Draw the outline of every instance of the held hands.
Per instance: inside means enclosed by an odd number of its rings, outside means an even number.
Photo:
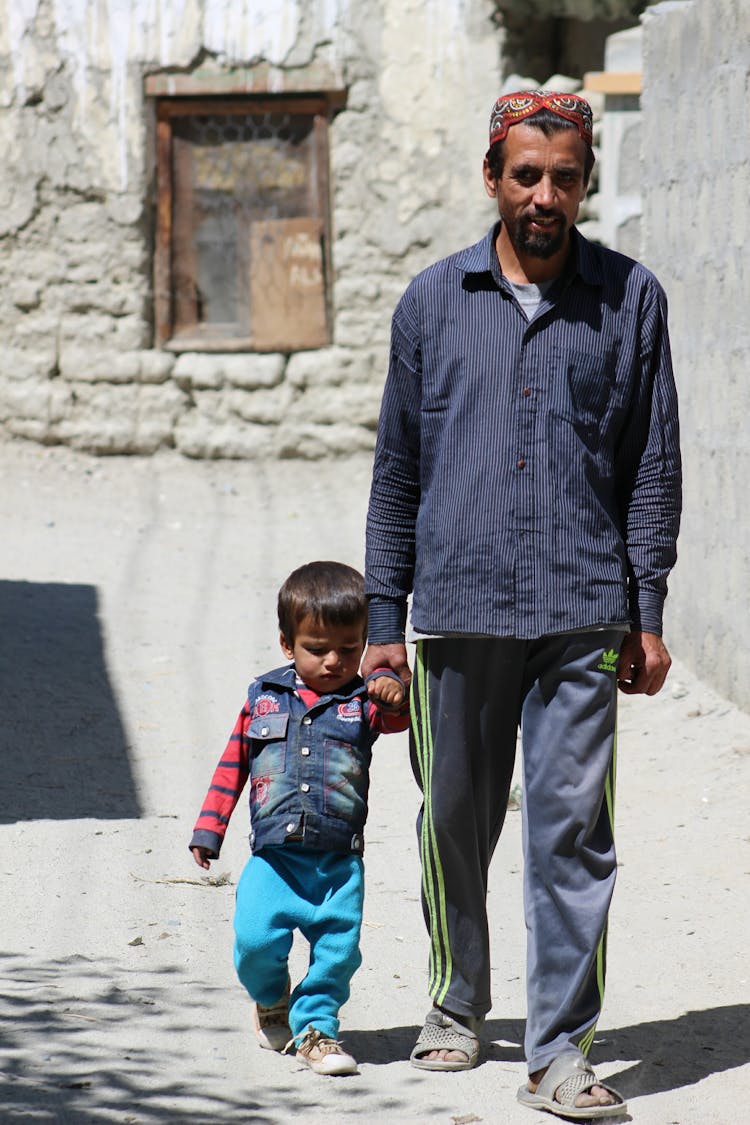
[[[406,644],[400,643],[368,645],[362,663],[361,673],[364,679],[378,669],[389,668],[398,675],[403,682],[404,686],[408,688],[412,678],[407,659]]]
[[[368,645],[363,659],[361,672],[364,679],[378,670],[388,668],[400,678],[401,684],[389,677],[376,677],[367,684],[368,696],[375,702],[389,709],[399,709],[404,703],[412,678],[407,659],[406,647],[404,643],[394,643],[381,645]]]
[[[626,634],[619,655],[617,675],[618,687],[623,693],[633,695],[638,694],[655,695],[661,690],[671,665],[671,658],[660,636],[649,632],[635,630]]]
[[[404,686],[389,676],[379,676],[367,684],[368,697],[385,710],[399,710],[402,706],[406,697]]]

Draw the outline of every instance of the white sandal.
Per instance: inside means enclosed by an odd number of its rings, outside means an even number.
[[[480,1043],[474,1028],[463,1024],[437,1007],[433,1007],[425,1018],[424,1025],[410,1056],[410,1062],[415,1068],[437,1071],[458,1071],[471,1069],[478,1064],[480,1052]],[[423,1057],[431,1052],[441,1050],[462,1052],[468,1057],[464,1060],[430,1059]],[[469,1016],[466,1020],[478,1030],[483,1021],[479,1018],[472,1020]]]
[[[594,1071],[583,1055],[569,1051],[554,1059],[543,1076],[535,1092],[531,1092],[526,1084],[517,1091],[517,1100],[528,1107],[547,1111],[558,1116],[569,1119],[585,1121],[622,1115],[627,1112],[627,1103],[617,1091],[597,1079]],[[577,1106],[576,1099],[579,1094],[586,1092],[597,1084],[618,1100],[615,1104],[603,1105]]]

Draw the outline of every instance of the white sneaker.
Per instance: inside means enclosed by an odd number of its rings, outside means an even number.
[[[273,1005],[267,1007],[256,1003],[253,1018],[255,1032],[261,1048],[281,1052],[287,1044],[291,1034],[288,1022],[288,1014],[291,983],[288,977],[286,987],[281,998]]]
[[[346,1075],[359,1073],[357,1063],[353,1056],[345,1052],[338,1042],[325,1036],[317,1029],[311,1028],[299,1045],[296,1050],[297,1057],[319,1075]]]

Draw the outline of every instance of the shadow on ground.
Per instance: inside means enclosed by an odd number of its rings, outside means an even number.
[[[22,955],[0,954],[0,1052],[5,1060],[0,1092],[4,1121],[33,1120],[75,1125],[128,1121],[158,1125],[186,1125],[214,1121],[264,1125],[303,1118],[324,1107],[333,1087],[292,1080],[289,1060],[274,1056],[262,1060],[268,1075],[259,1083],[249,1072],[226,1084],[233,1037],[248,1038],[226,991],[189,976],[180,965],[148,972],[105,958],[95,961],[79,956],[41,963]],[[615,1030],[597,1042],[594,1063],[624,1059],[643,1059],[610,1078],[627,1098],[684,1087],[750,1061],[747,1030],[750,1005],[736,1004]],[[406,1070],[396,1083],[366,1068],[357,1081],[336,1083],[336,1113],[342,1119],[364,1113],[373,1119],[398,1120],[398,1110],[413,1110],[413,1098],[425,1096],[423,1088],[411,1085],[421,1072]],[[344,1040],[362,1064],[378,1066],[405,1062],[418,1033],[418,1026],[348,1031]],[[487,1046],[482,1067],[521,1062],[522,1020],[488,1020],[486,1027]]]
[[[275,1112],[261,1104],[249,1089],[241,1101],[227,1094],[215,1070],[210,1045],[221,1044],[238,1030],[215,1018],[222,1005],[216,989],[203,982],[185,979],[179,966],[147,975],[106,958],[96,961],[77,955],[39,964],[17,955],[0,954],[0,1052],[4,1060],[0,1089],[3,1122],[19,1120],[49,1121],[69,1125],[134,1121],[183,1125],[219,1120],[264,1124],[279,1121]],[[211,1013],[211,1026],[206,1028],[197,1051],[190,1037],[206,1013]],[[175,1004],[175,984],[180,981],[180,1004]]]
[[[610,1031],[597,1038],[591,1056],[593,1065],[624,1059],[642,1060],[608,1078],[626,1098],[660,1093],[697,1083],[711,1075],[750,1063],[750,1038],[747,1031],[750,1019],[750,1004],[737,1004],[707,1010],[689,1011],[673,1019],[640,1024]],[[346,1044],[359,1061],[380,1064],[407,1059],[421,1029],[415,1025],[377,1031],[351,1031],[346,1033]],[[495,1062],[523,1064],[522,1044],[524,1029],[524,1020],[487,1019],[483,1036],[482,1066]]]
[[[750,1063],[750,1004],[735,1004],[703,1010],[688,1011],[676,1018],[640,1024],[607,1032],[594,1046],[594,1061],[616,1059],[642,1059],[611,1078],[614,1084],[627,1097],[655,1094],[692,1085],[712,1075]]]
[[[0,581],[0,683],[3,711],[0,741],[3,769],[0,779],[0,823],[42,818],[138,818],[140,811],[127,754],[126,736],[108,674],[99,619],[96,588],[86,585]]]

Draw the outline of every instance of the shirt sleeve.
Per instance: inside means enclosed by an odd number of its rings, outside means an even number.
[[[189,847],[205,847],[218,858],[229,821],[249,776],[249,750],[250,742],[246,732],[251,717],[247,700],[239,715],[221,758],[215,770],[194,829]]]
[[[381,407],[367,520],[365,578],[369,607],[368,640],[372,644],[404,641],[407,599],[412,590],[415,560],[415,528],[420,499],[420,418],[422,358],[415,287],[413,282],[397,305],[392,322],[389,369]]]
[[[397,711],[381,709],[375,701],[368,698],[364,704],[367,721],[370,728],[376,734],[383,734],[400,733],[409,728],[410,722],[410,708],[408,691],[403,703]]]
[[[673,374],[667,323],[667,304],[665,294],[654,278],[643,299],[641,339],[641,378],[619,447],[616,466],[620,507],[628,564],[628,596],[631,625],[635,629],[661,634],[664,601],[667,593],[667,577],[676,560],[676,545],[681,513],[681,467],[677,394]]]

